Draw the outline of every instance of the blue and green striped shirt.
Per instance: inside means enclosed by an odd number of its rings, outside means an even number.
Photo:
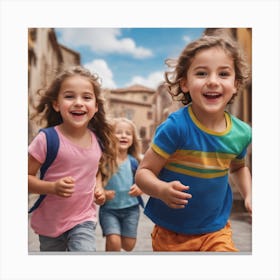
[[[191,234],[199,234],[216,231],[224,227],[229,217],[232,205],[232,194],[231,189],[228,183],[228,172],[231,164],[234,163],[234,166],[244,166],[247,147],[251,142],[251,128],[248,124],[225,112],[225,116],[227,124],[226,130],[222,132],[215,132],[208,129],[201,124],[192,113],[191,104],[171,114],[164,123],[157,128],[152,145],[152,149],[167,160],[166,164],[159,174],[159,178],[164,181],[171,181],[178,180],[183,184],[189,186],[192,197],[184,209],[174,209],[170,208],[159,199],[150,198],[145,209],[145,214],[155,223],[170,230],[180,233]]]

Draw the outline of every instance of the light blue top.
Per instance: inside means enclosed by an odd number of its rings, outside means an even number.
[[[133,175],[130,160],[127,158],[119,167],[116,173],[115,172],[104,189],[109,190],[113,190],[115,191],[115,195],[114,199],[106,201],[106,202],[102,207],[113,209],[121,209],[133,206],[139,204],[137,197],[133,197],[128,194],[130,188],[133,184]]]

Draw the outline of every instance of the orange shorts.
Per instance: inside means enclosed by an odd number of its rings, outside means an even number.
[[[152,243],[153,251],[172,251],[176,252],[183,251],[196,251],[229,252],[238,252],[238,249],[234,245],[232,238],[232,231],[230,222],[228,221],[225,227],[218,231],[210,233],[204,234],[195,235],[181,234],[168,230],[157,225],[155,225],[152,234]]]

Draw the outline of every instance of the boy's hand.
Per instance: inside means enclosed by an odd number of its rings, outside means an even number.
[[[246,209],[252,217],[252,201],[251,197],[249,197],[244,200],[244,205]]]
[[[74,192],[74,188],[75,184],[74,183],[75,181],[73,177],[65,177],[55,182],[54,183],[54,193],[59,196],[67,198],[71,197]]]
[[[160,199],[167,204],[170,208],[179,209],[184,208],[188,201],[192,196],[188,193],[185,191],[189,190],[189,186],[186,186],[182,184],[178,181],[174,181],[166,183],[166,187],[162,188],[162,190],[160,194]]]

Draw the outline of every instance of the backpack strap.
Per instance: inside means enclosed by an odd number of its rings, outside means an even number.
[[[135,183],[135,177],[136,171],[138,167],[138,162],[134,157],[129,154],[128,153],[128,157],[130,161],[132,171],[133,175],[133,183]],[[137,196],[137,198],[139,203],[142,207],[142,208],[146,207],[144,205],[144,203],[143,199],[141,195]]]
[[[54,127],[47,127],[49,128],[44,128],[39,130],[39,132],[44,132],[46,136],[47,150],[46,159],[45,161],[42,165],[40,169],[40,179],[42,180],[44,177],[47,170],[53,162],[55,159],[57,155],[59,147],[59,138],[57,133]],[[36,208],[37,209],[45,197],[46,196],[45,194],[41,194],[34,204],[28,212],[29,213],[33,212]]]

